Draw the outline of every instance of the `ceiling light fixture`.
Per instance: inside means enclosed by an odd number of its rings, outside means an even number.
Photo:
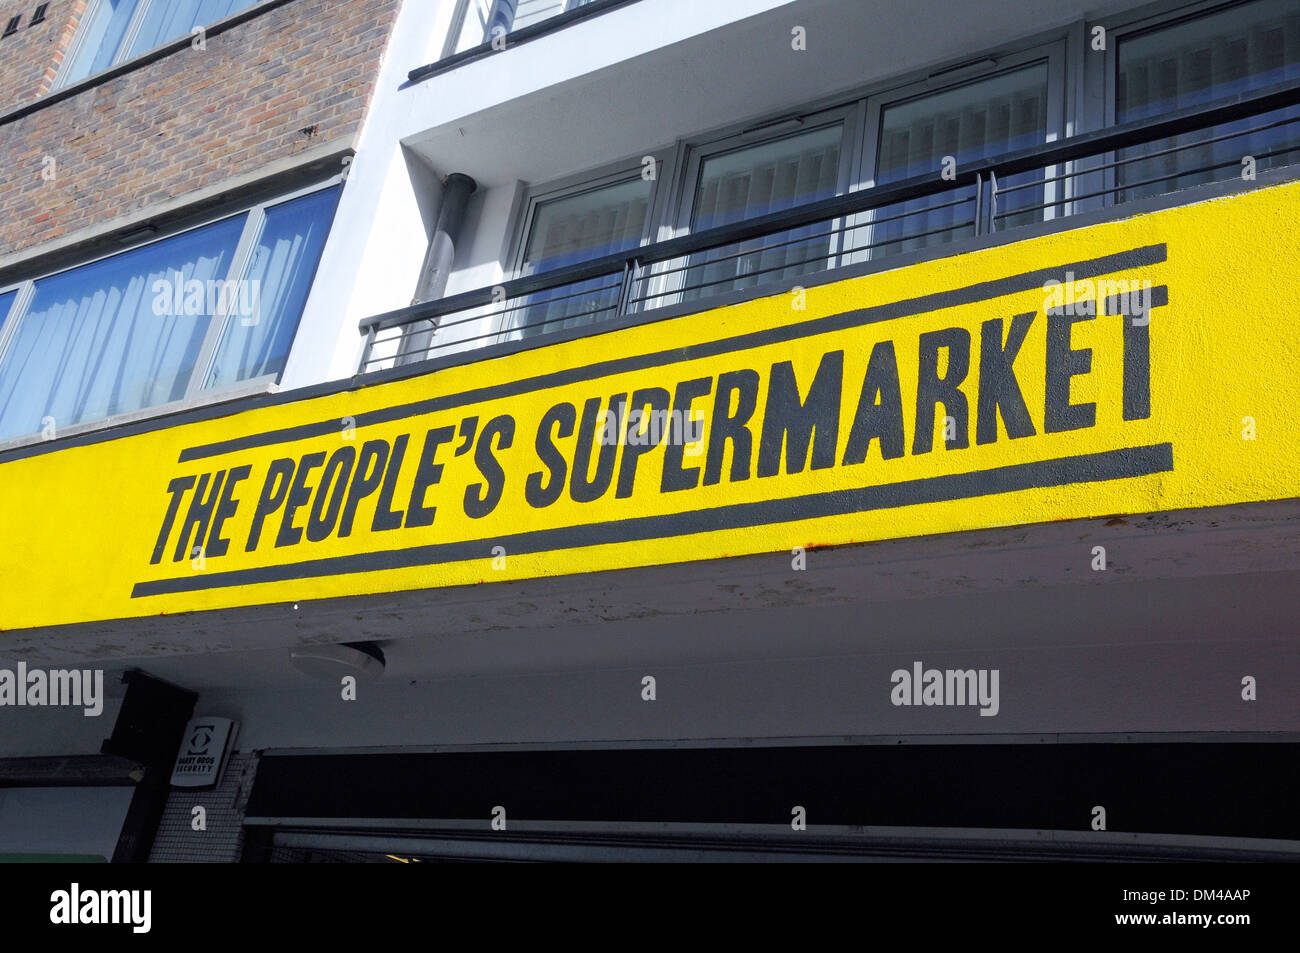
[[[376,679],[383,674],[385,667],[385,657],[380,647],[374,642],[361,642],[330,645],[313,645],[297,647],[291,650],[291,662],[296,669],[312,678],[337,684],[341,678],[350,675],[356,677],[359,681]]]

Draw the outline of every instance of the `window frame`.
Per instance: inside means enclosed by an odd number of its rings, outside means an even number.
[[[681,141],[678,148],[680,175],[675,185],[675,206],[672,220],[667,223],[665,239],[690,233],[697,187],[702,166],[709,159],[737,151],[778,141],[839,124],[843,127],[836,191],[841,196],[855,187],[860,160],[862,105],[861,99],[828,107],[815,106],[809,109],[736,125],[725,130]],[[781,128],[795,122],[798,128]]]
[[[1245,5],[1252,0],[1164,0],[1107,17],[1090,14],[1084,20],[1084,104],[1079,111],[1087,129],[1104,129],[1116,126],[1118,85],[1119,47],[1124,38],[1174,27],[1207,15]],[[1095,198],[1086,201],[1086,210],[1114,207],[1116,192],[1119,188],[1117,170],[1113,166],[1084,179],[1080,174],[1071,180],[1079,191],[1100,192]],[[1091,31],[1098,26],[1106,27],[1106,48],[1100,57],[1091,50]],[[1110,153],[1105,161],[1113,162],[1116,153]]]
[[[1088,30],[1097,25],[1106,27],[1106,47],[1103,57],[1097,57],[1092,69],[1100,71],[1101,92],[1100,105],[1102,111],[1099,118],[1104,127],[1116,126],[1118,81],[1118,54],[1121,41],[1136,34],[1159,31],[1214,13],[1246,5],[1254,0],[1198,0],[1194,2],[1169,0],[1154,7],[1145,7],[1129,11],[1106,22],[1095,21],[1090,17],[1087,26]]]
[[[164,42],[154,47],[131,54],[130,50],[138,38],[140,30],[152,4],[167,0],[138,0],[122,39],[109,64],[102,69],[76,79],[69,78],[72,67],[87,40],[86,26],[106,0],[88,0],[86,8],[79,19],[78,27],[63,57],[50,88],[54,91],[86,81],[137,59],[144,58],[156,50],[193,37],[193,30]],[[254,0],[254,2],[217,20],[196,26],[206,30],[228,19],[243,15],[270,0]]]
[[[1047,131],[1044,144],[1058,141],[1064,136],[1066,113],[1065,103],[1068,77],[1066,38],[1010,53],[992,53],[971,62],[977,63],[990,58],[995,62],[991,68],[945,80],[945,74],[958,72],[962,66],[942,70],[929,77],[867,96],[866,119],[864,130],[863,162],[860,188],[874,188],[879,170],[879,137],[884,111],[890,107],[961,89],[999,76],[1029,68],[1040,62],[1047,62]]]
[[[699,177],[704,163],[711,158],[838,125],[842,128],[836,195],[844,195],[853,188],[860,162],[862,99],[858,98],[829,105],[819,104],[795,112],[787,111],[747,122],[734,123],[702,135],[679,139],[673,152],[677,173],[670,185],[656,240],[663,241],[691,233]],[[677,304],[688,271],[684,268],[665,275],[646,274],[643,293],[647,300],[659,301],[651,310]],[[841,235],[832,236],[828,257],[833,259],[839,254],[838,245]]]
[[[34,291],[34,280],[25,280],[0,287],[0,297],[14,291],[15,296],[7,310],[0,317],[0,362],[2,362],[10,341],[14,337],[18,325],[29,304]]]
[[[643,246],[655,242],[665,194],[664,182],[675,178],[672,149],[666,147],[648,151],[640,156],[629,156],[589,171],[572,174],[534,186],[523,184],[516,211],[509,220],[509,242],[503,270],[505,281],[526,277],[524,258],[540,204],[633,180],[643,174],[645,159],[653,157],[656,167],[646,221],[639,243]],[[490,344],[514,339],[523,329],[514,325],[513,310],[502,313],[488,313]],[[514,298],[508,304],[516,304]]]
[[[537,22],[525,25],[534,26],[579,8],[594,0],[557,0],[553,0],[563,8],[559,12]],[[493,0],[493,7],[490,13],[490,17],[495,14],[496,9],[502,0]],[[512,24],[510,32],[523,28]],[[518,0],[519,5],[528,0]],[[492,37],[485,37],[485,41],[490,41]]]
[[[526,276],[524,258],[538,208],[541,204],[633,180],[642,175],[646,157],[656,161],[656,174],[652,187],[646,222],[639,244],[643,246],[657,241],[664,191],[663,182],[673,175],[672,155],[668,149],[657,149],[636,157],[629,157],[593,170],[556,179],[535,187],[526,185],[515,220],[510,223],[511,235],[505,271],[508,280]]]
[[[343,178],[341,174],[284,192],[265,197],[256,203],[227,210],[101,254],[0,287],[0,294],[18,291],[8,314],[0,317],[0,368],[4,363],[19,328],[26,319],[39,282],[153,245],[168,241],[212,225],[244,216],[245,221],[226,272],[214,281],[239,281],[251,264],[252,253],[264,231],[267,209],[342,185]],[[212,315],[182,399],[105,418],[99,418],[68,426],[67,432],[83,432],[101,429],[120,419],[142,419],[274,389],[283,375],[284,369],[220,387],[205,387],[221,340],[235,315],[226,310]],[[0,440],[0,449],[30,443],[34,438],[29,435]],[[326,230],[332,228],[333,215]]]
[[[988,68],[957,76],[951,75],[963,69],[963,64],[932,72],[929,76],[866,96],[862,156],[859,178],[860,188],[868,189],[876,187],[879,174],[880,133],[886,108],[957,90],[1046,62],[1047,69],[1047,129],[1043,145],[1062,140],[1067,128],[1070,79],[1069,35],[1008,51],[993,51],[968,61],[971,65],[993,60]],[[858,234],[865,233],[865,242],[853,241],[852,246],[866,245],[862,250],[849,252],[849,263],[871,260],[875,238],[874,213],[869,210],[853,217],[850,228]],[[1044,202],[1055,199],[1058,184],[1049,180],[1060,172],[1057,166],[1045,168]],[[1070,214],[1068,205],[1049,205],[1042,210],[1045,221]],[[1060,181],[1070,193],[1073,180],[1068,177]],[[991,222],[989,227],[996,232],[996,222]]]

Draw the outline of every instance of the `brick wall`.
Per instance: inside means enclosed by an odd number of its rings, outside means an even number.
[[[401,0],[291,0],[207,39],[205,51],[184,48],[8,122],[0,117],[0,258],[23,251],[200,189],[209,188],[329,142],[356,138]],[[6,18],[23,13],[21,32],[0,43],[0,86],[10,107],[27,105],[48,87],[84,0],[52,0],[47,24],[27,27],[36,2],[0,0]],[[31,94],[10,95],[10,84]]]
[[[35,99],[48,92],[89,0],[49,0],[44,21],[35,25],[30,23],[41,0],[0,0],[0,31],[15,17],[21,17],[18,32],[0,41],[0,113]]]
[[[256,774],[258,759],[256,752],[234,752],[230,756],[220,783],[212,790],[194,791],[173,788],[170,794],[149,857],[149,863],[170,862],[194,863],[201,862],[233,863],[239,861],[242,849],[244,809]],[[202,806],[205,811],[206,831],[193,831],[194,806]]]

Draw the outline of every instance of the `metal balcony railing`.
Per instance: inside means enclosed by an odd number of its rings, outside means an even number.
[[[791,289],[810,276],[968,238],[1104,208],[1205,183],[1241,177],[1251,162],[1255,172],[1300,163],[1300,83],[1288,83],[1211,105],[1188,108],[957,168],[950,179],[936,173],[870,188],[488,287],[365,319],[359,325],[366,339],[360,372],[407,364],[491,344],[538,338],[559,329],[590,328],[619,317],[670,308],[709,307],[711,301],[759,296]]]

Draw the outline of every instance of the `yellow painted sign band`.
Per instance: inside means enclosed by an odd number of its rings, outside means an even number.
[[[1073,518],[1285,498],[1297,495],[1300,454],[1293,395],[1300,345],[1292,313],[1300,248],[1300,185],[1285,185],[1030,240],[539,348],[416,377],[80,445],[58,446],[0,462],[0,630],[605,570]]]

